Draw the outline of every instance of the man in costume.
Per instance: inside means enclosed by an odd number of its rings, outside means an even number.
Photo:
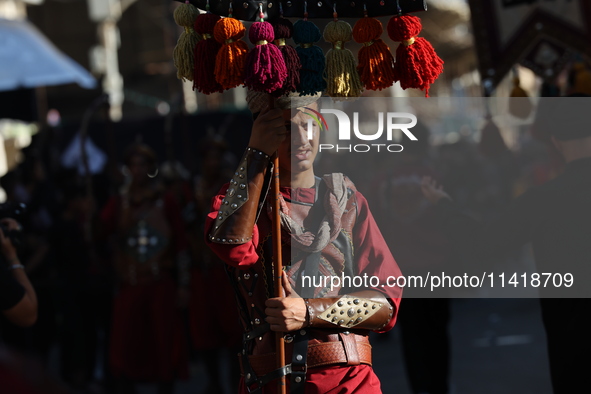
[[[534,126],[541,135],[547,135],[567,163],[564,172],[556,178],[540,186],[531,188],[513,202],[497,220],[485,227],[460,211],[447,193],[430,178],[423,179],[422,189],[425,197],[435,204],[445,229],[461,250],[472,256],[498,257],[531,241],[538,273],[572,274],[572,286],[556,287],[549,283],[545,286],[542,278],[539,287],[529,282],[520,285],[539,288],[542,317],[546,332],[551,376],[554,394],[562,394],[578,392],[588,387],[588,374],[591,367],[591,341],[589,337],[591,323],[589,294],[582,289],[587,289],[591,273],[589,258],[591,254],[591,199],[591,131],[585,114],[591,98],[542,98],[538,107],[538,116]]]
[[[224,360],[224,356],[232,355],[230,361],[225,363],[231,378],[229,387],[237,387],[239,375],[238,361],[234,356],[239,352],[242,337],[235,297],[222,263],[206,245],[203,235],[206,216],[209,213],[211,198],[233,173],[237,160],[228,150],[224,143],[216,138],[209,137],[200,141],[198,154],[200,171],[193,179],[192,185],[188,173],[179,162],[173,162],[169,165],[163,165],[161,172],[165,179],[167,189],[171,191],[183,212],[184,230],[189,241],[189,253],[191,261],[191,289],[187,312],[190,332],[190,341],[200,361],[204,365],[207,379],[203,384],[205,393],[223,393],[224,377],[220,365]],[[217,303],[203,303],[214,292],[218,292]],[[219,325],[203,324],[203,316],[207,316]],[[220,308],[220,303],[226,307]]]
[[[186,342],[179,307],[187,303],[189,281],[188,260],[180,210],[173,197],[163,191],[159,183],[154,179],[157,163],[155,154],[148,146],[137,144],[129,148],[125,157],[125,165],[128,182],[119,196],[115,196],[108,202],[101,215],[103,230],[112,236],[112,255],[119,286],[114,302],[109,357],[112,372],[118,383],[118,393],[135,393],[134,382],[148,382],[158,384],[158,394],[172,394],[174,380],[187,374]]]
[[[291,393],[323,393],[380,392],[380,384],[371,367],[371,348],[368,338],[369,331],[384,332],[394,327],[401,294],[400,288],[385,286],[386,278],[399,276],[400,272],[369,210],[366,200],[349,179],[340,174],[325,175],[322,179],[315,177],[313,165],[319,146],[319,127],[315,125],[312,139],[308,140],[307,127],[308,116],[299,109],[305,107],[317,110],[316,97],[306,96],[283,97],[275,101],[275,109],[268,109],[269,95],[249,91],[247,101],[255,119],[249,144],[230,183],[223,187],[213,201],[213,210],[208,216],[206,235],[210,247],[227,265],[228,272],[238,296],[241,319],[245,330],[241,363],[243,375],[240,392],[275,393],[277,388],[276,379],[288,374],[288,388]],[[281,277],[285,297],[272,298],[274,291],[272,262],[270,205],[267,190],[272,170],[270,158],[277,151],[280,165],[282,243],[286,270]],[[302,286],[304,277],[361,276],[365,274],[379,278],[379,286],[362,288],[319,286]],[[275,332],[282,332],[286,345],[285,367],[278,369],[275,360]],[[298,109],[293,117],[290,108]]]

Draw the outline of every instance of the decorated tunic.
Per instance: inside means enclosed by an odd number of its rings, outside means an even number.
[[[152,199],[145,200],[138,205],[116,196],[110,200],[101,215],[103,226],[107,232],[114,235],[115,247],[113,252],[115,269],[118,275],[119,287],[113,304],[113,321],[109,354],[110,365],[114,376],[149,382],[170,381],[187,375],[187,347],[182,320],[177,304],[177,284],[175,280],[175,260],[186,247],[186,242],[183,236],[180,211],[171,195],[156,196]]]

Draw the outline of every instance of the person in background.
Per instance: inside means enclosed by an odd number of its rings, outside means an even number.
[[[88,196],[88,191],[75,171],[64,171],[60,175],[61,205],[60,214],[55,219],[55,225],[49,239],[52,246],[52,255],[54,259],[59,282],[56,300],[56,308],[61,318],[59,319],[60,369],[62,378],[75,390],[84,390],[99,383],[94,381],[98,360],[104,360],[104,350],[111,304],[110,299],[112,288],[108,269],[99,261],[98,254],[94,246],[91,222],[96,218],[94,199]],[[99,368],[104,371],[104,365]]]
[[[16,231],[20,231],[20,224],[13,219],[5,218],[0,221],[0,250],[1,254],[0,261],[0,309],[9,322],[21,327],[30,327],[36,322],[38,304],[35,290],[31,284],[20,261],[15,247],[12,242],[11,238],[4,232]]]
[[[33,354],[40,357],[47,363],[49,359],[50,350],[56,339],[57,333],[57,324],[55,304],[55,298],[58,287],[55,269],[51,255],[51,246],[47,239],[54,223],[56,190],[48,174],[41,154],[37,149],[29,147],[24,153],[24,159],[11,173],[4,176],[2,180],[7,197],[7,202],[14,204],[26,203],[26,215],[19,219],[26,230],[21,237],[21,246],[19,252],[19,259],[25,267],[27,276],[35,290],[37,297],[37,320],[33,326],[23,329],[1,320],[0,324],[5,344],[28,354]]]
[[[188,269],[189,264],[180,210],[173,197],[165,191],[155,176],[157,172],[157,158],[152,149],[142,144],[135,144],[128,149],[124,157],[125,170],[128,180],[120,195],[112,197],[101,213],[102,233],[110,236],[112,261],[117,278],[117,292],[114,300],[109,355],[109,362],[113,376],[117,382],[117,393],[135,393],[135,382],[155,383],[159,394],[172,394],[174,390],[174,381],[187,375],[187,350],[180,309],[187,306],[190,279]]]
[[[494,222],[484,226],[462,212],[446,192],[431,177],[425,177],[422,182],[422,190],[425,197],[435,205],[441,222],[456,248],[475,258],[490,257],[500,257],[513,250],[531,242],[538,273],[570,273],[573,278],[573,285],[567,288],[579,292],[561,293],[561,288],[539,286],[542,317],[546,332],[551,379],[555,394],[568,394],[578,392],[588,385],[588,374],[591,367],[591,341],[589,334],[591,327],[591,302],[586,291],[591,274],[589,259],[591,253],[591,132],[586,115],[591,99],[587,97],[541,99],[534,125],[538,131],[546,134],[567,163],[562,174],[547,183],[530,189],[514,200]]]

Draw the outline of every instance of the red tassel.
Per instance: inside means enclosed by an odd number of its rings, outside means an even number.
[[[198,16],[195,22],[195,31],[202,36],[203,40],[196,44],[194,54],[194,79],[193,90],[197,89],[200,92],[207,94],[223,91],[223,87],[216,81],[214,71],[215,73],[216,56],[221,46],[213,37],[213,33],[215,25],[221,18],[217,15],[210,13],[206,13]]]
[[[229,17],[220,19],[216,24],[214,28],[214,37],[222,45],[216,57],[215,74],[215,79],[224,89],[228,89],[236,87],[244,83],[244,69],[248,47],[246,43],[240,39],[244,36],[246,30],[243,24],[239,20]]]
[[[287,76],[282,87],[273,92],[273,95],[278,97],[290,92],[297,91],[300,81],[300,75],[301,63],[299,57],[295,48],[290,45],[286,44],[286,40],[292,37],[293,31],[293,26],[292,22],[285,18],[279,18],[273,23],[275,39],[274,43],[280,50],[283,56],[287,72]]]
[[[400,82],[403,89],[412,88],[420,89],[425,91],[427,97],[429,97],[429,88],[443,71],[443,61],[436,53],[431,44],[425,39],[417,36],[420,32],[422,28],[421,22],[419,18],[411,15],[393,16],[389,21],[387,29],[389,36],[392,40],[402,42],[398,47],[396,53],[396,63],[394,71],[395,80]]]
[[[249,88],[255,91],[270,93],[282,87],[287,75],[286,66],[282,54],[278,47],[269,43],[274,40],[274,35],[273,26],[268,22],[254,22],[249,31],[249,39],[255,46],[247,56],[245,75],[246,73],[245,85]]]
[[[366,88],[370,90],[381,90],[392,86],[395,80],[394,75],[394,59],[388,47],[380,38],[383,32],[383,27],[380,21],[374,18],[364,17],[356,22],[353,28],[353,37],[356,42],[364,44],[358,53],[358,64],[357,69],[361,79]]]

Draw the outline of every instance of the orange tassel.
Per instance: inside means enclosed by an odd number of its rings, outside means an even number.
[[[383,32],[383,27],[380,21],[366,16],[356,22],[353,28],[353,37],[356,42],[364,44],[358,53],[358,64],[357,69],[362,82],[367,90],[380,90],[388,88],[394,84],[394,59],[388,46],[380,38]]]
[[[229,17],[223,18],[217,22],[214,28],[214,38],[222,45],[216,57],[215,76],[216,80],[224,89],[228,89],[236,87],[244,83],[245,73],[245,65],[248,48],[247,44],[240,39],[244,37],[246,29],[239,20]]]

